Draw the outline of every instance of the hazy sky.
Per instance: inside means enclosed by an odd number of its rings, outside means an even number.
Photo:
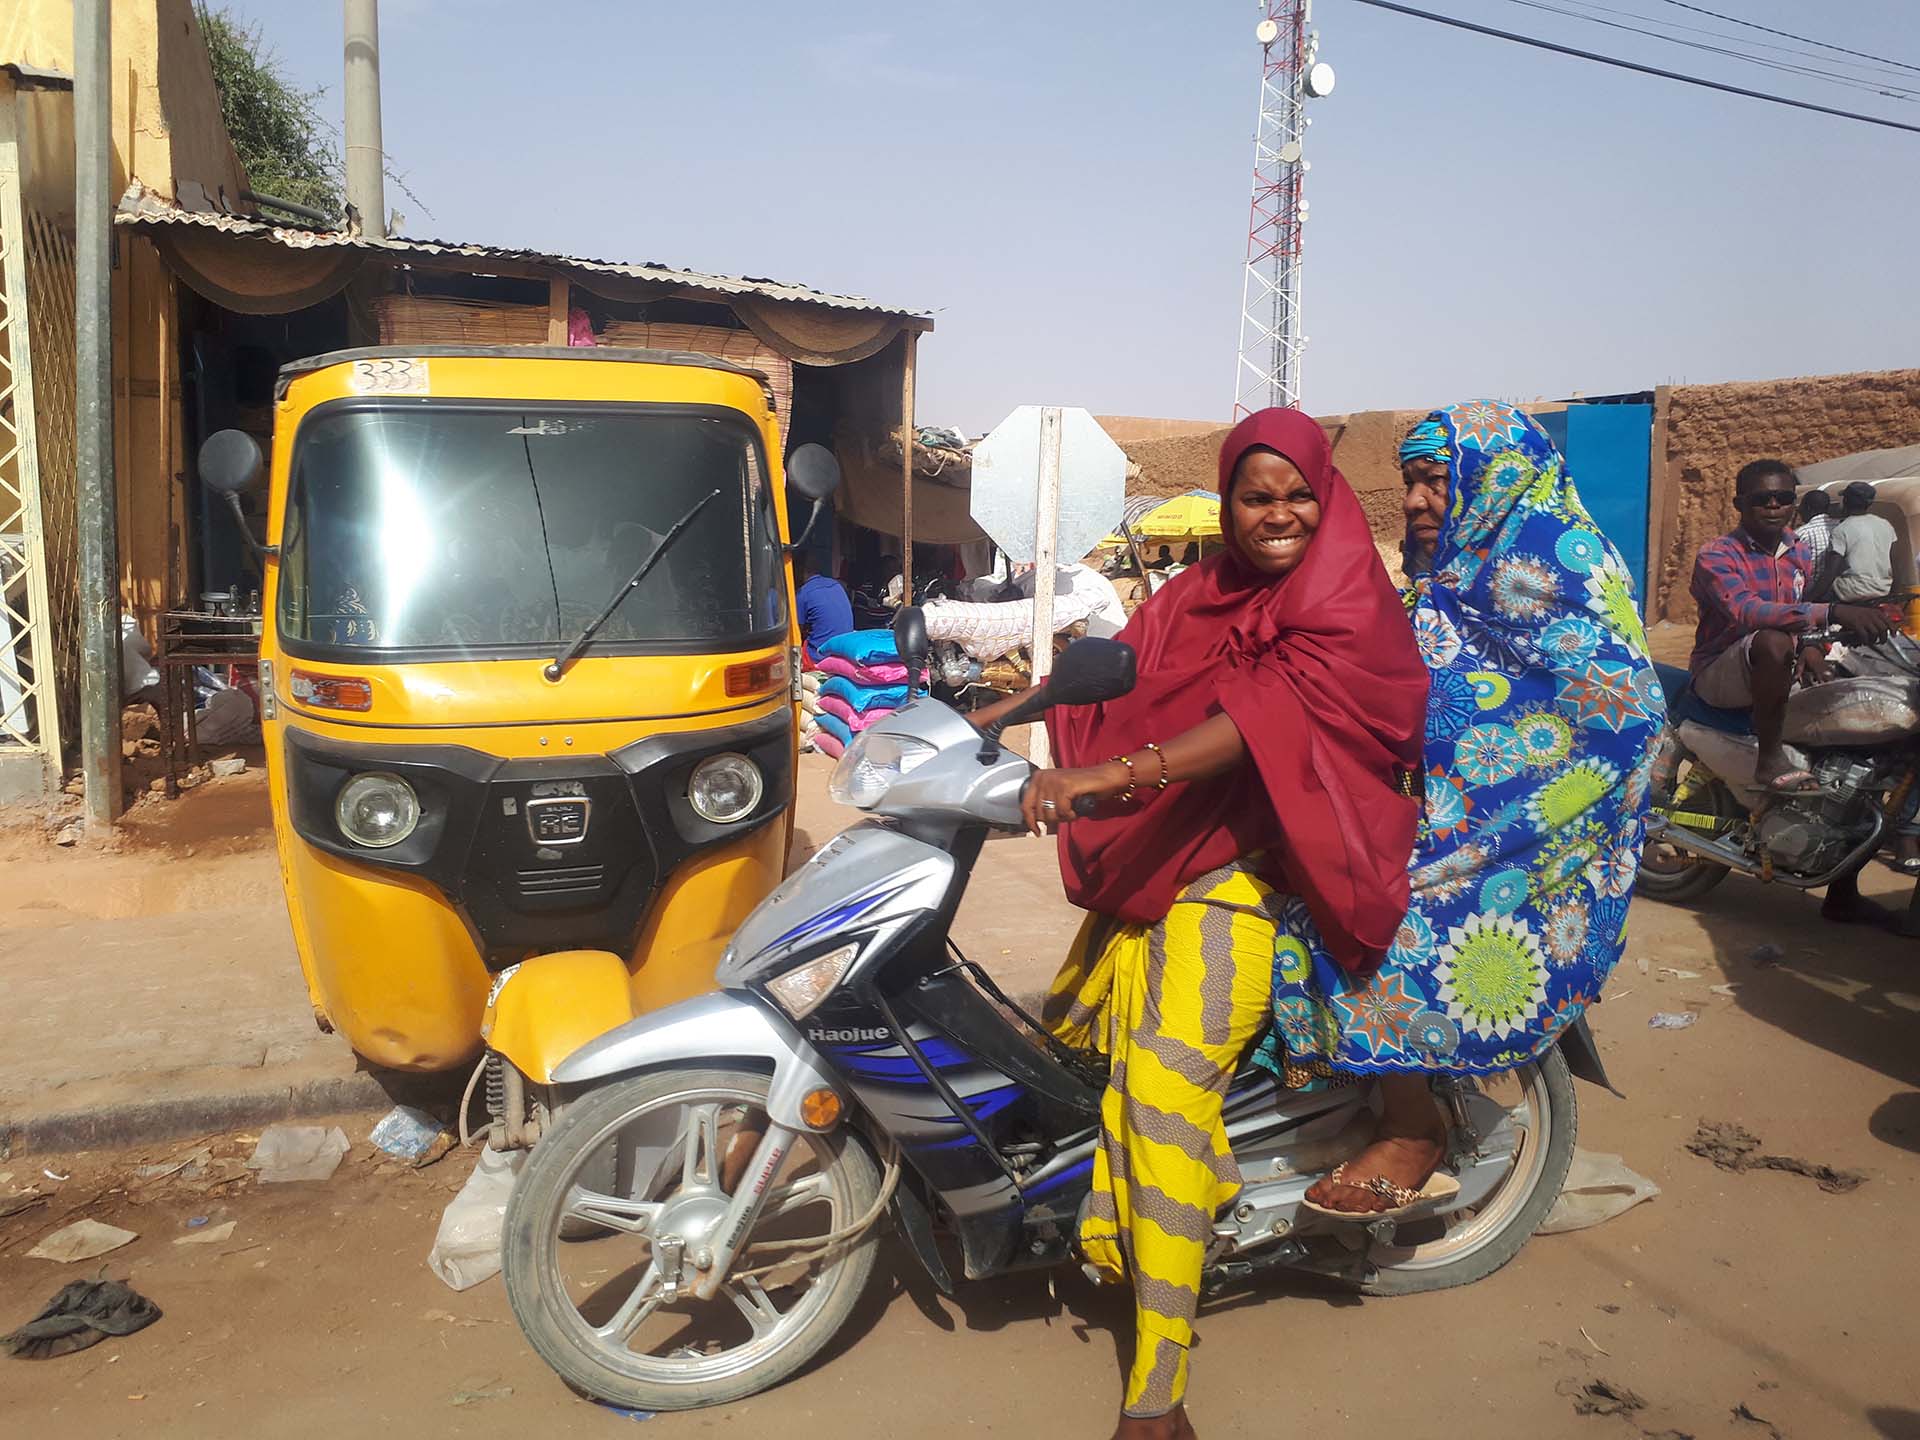
[[[937,331],[923,342],[920,420],[984,430],[1018,403],[1080,404],[1104,413],[1224,418],[1231,404],[1259,64],[1254,0],[907,6],[859,0],[688,5],[637,0],[388,0],[382,7],[385,147],[432,215],[388,187],[412,234],[793,280],[935,313]],[[1317,0],[1314,17],[1338,90],[1311,107],[1305,277],[1305,404],[1324,411],[1442,403],[1474,393],[1526,397],[1920,364],[1920,138],[1532,52],[1340,0]],[[1504,0],[1414,0],[1421,7],[1684,71],[1920,124],[1920,104],[1780,74]],[[1911,0],[1705,0],[1711,8],[1920,66],[1920,12]],[[341,8],[328,0],[232,0],[229,9],[260,27],[298,83],[326,87],[329,114],[341,112]],[[1655,0],[1607,0],[1589,11],[1641,14],[1784,45]]]

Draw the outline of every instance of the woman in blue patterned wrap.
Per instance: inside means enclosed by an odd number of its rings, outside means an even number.
[[[1425,822],[1411,862],[1412,907],[1380,969],[1363,980],[1331,963],[1304,909],[1281,932],[1275,957],[1275,1023],[1259,1058],[1292,1086],[1323,1084],[1351,1074],[1379,1074],[1385,1109],[1372,1144],[1309,1191],[1309,1203],[1339,1213],[1382,1213],[1409,1205],[1444,1157],[1447,1130],[1427,1084],[1430,1073],[1498,1074],[1540,1056],[1593,1001],[1622,953],[1628,905],[1642,844],[1655,743],[1666,718],[1627,567],[1588,515],[1559,452],[1533,418],[1501,402],[1475,401],[1434,412],[1410,434],[1401,454],[1407,487],[1409,614],[1430,679],[1425,745]]]

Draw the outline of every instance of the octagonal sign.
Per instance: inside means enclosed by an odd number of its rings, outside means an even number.
[[[1042,406],[1021,406],[977,444],[974,450],[970,510],[975,521],[1015,563],[1028,564],[1035,560]],[[1084,408],[1062,408],[1056,559],[1063,564],[1080,560],[1116,527],[1122,517],[1127,456]]]

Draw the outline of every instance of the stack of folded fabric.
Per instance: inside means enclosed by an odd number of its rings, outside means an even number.
[[[893,635],[887,630],[851,631],[821,643],[819,663],[822,674],[814,720],[818,730],[814,744],[826,753],[840,755],[856,734],[904,706],[909,698],[908,670],[899,660]]]
[[[809,669],[802,672],[802,712],[803,726],[801,736],[801,749],[817,749],[820,732],[817,720],[819,712],[820,688],[826,677],[823,673],[816,669]]]

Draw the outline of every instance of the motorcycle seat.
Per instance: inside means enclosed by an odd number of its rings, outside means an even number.
[[[1709,705],[1692,692],[1690,672],[1682,668],[1655,662],[1654,667],[1666,699],[1670,721],[1676,725],[1689,720],[1724,734],[1743,736],[1752,734],[1751,709],[1729,709]]]

